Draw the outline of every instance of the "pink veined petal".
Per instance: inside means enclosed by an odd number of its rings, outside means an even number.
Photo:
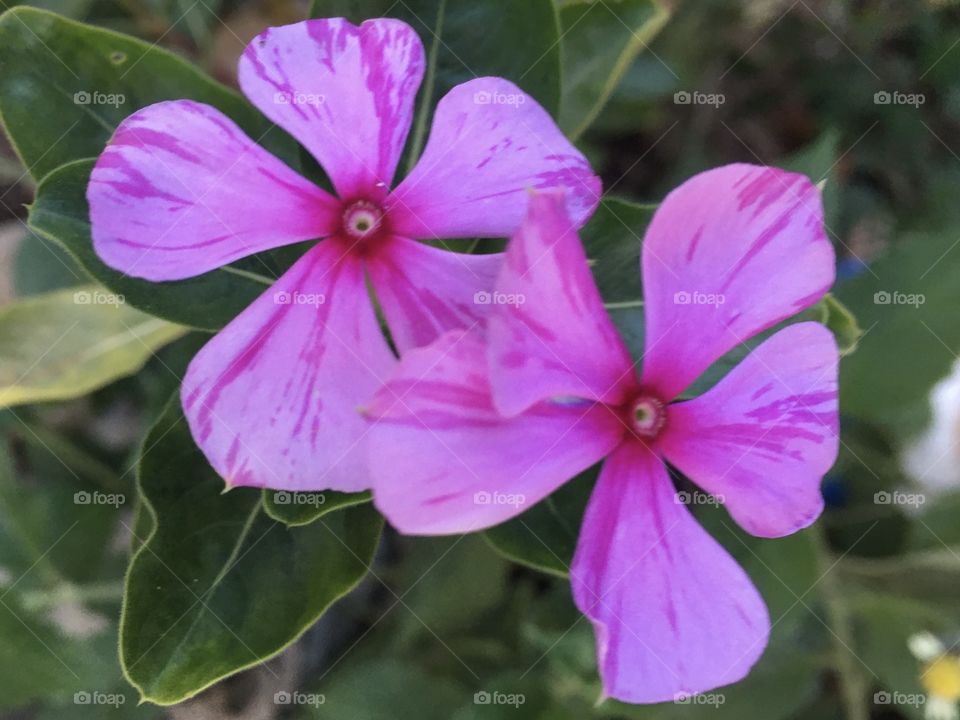
[[[337,239],[319,243],[292,266],[272,287],[204,346],[191,362],[181,392],[185,413],[195,440],[217,472],[230,484],[292,490],[325,490],[357,491],[370,488],[364,453],[366,425],[357,409],[390,374],[396,362],[380,331],[367,290],[360,261],[345,255]]]
[[[831,332],[817,323],[807,322],[786,327],[760,345],[710,391],[693,400],[669,406],[668,422],[657,444],[667,459],[705,490],[722,498],[735,520],[748,532],[763,537],[782,537],[807,526],[817,518],[824,507],[819,483],[838,455],[838,401],[837,392],[838,350]]]
[[[94,166],[87,192],[94,248],[104,262],[125,274],[157,281],[180,279],[198,275],[260,251],[330,234],[339,225],[339,206],[334,198],[298,175],[247,137],[234,122],[210,106],[186,100],[157,103],[142,109],[123,120]]]
[[[513,84],[501,78],[487,77],[466,82],[452,89],[437,105],[429,141],[417,165],[388,198],[393,229],[401,235],[419,239],[462,237],[505,237],[515,232],[525,216],[528,189],[567,188],[567,207],[577,227],[582,226],[596,209],[602,191],[600,180],[595,176],[585,157],[568,141],[545,110]]]
[[[681,696],[705,692],[743,678],[764,651],[771,626],[766,607],[749,578],[724,549],[704,531],[677,497],[662,461],[638,442],[624,443],[607,459],[586,511],[570,575],[576,605],[592,622],[596,633],[598,664],[606,695],[628,703],[652,703],[672,701]]]
[[[503,259],[503,254],[477,255],[449,252],[419,242],[395,236],[378,252],[368,258],[367,268],[397,348],[401,354],[417,347],[427,345],[449,329],[469,329],[482,323],[491,307],[489,301],[495,278]]]
[[[563,406],[542,404],[515,418],[502,418],[493,407],[486,378],[483,342],[478,332],[451,331],[429,346],[405,354],[394,377],[377,392],[365,413],[375,422],[370,433],[369,456],[376,505],[399,531],[410,534],[433,535],[469,532],[493,526],[523,512],[573,476],[597,462],[618,443],[624,428],[607,407],[590,403]]]
[[[570,396],[619,405],[638,387],[631,356],[606,312],[575,228],[566,214],[562,192],[532,194],[527,219],[509,244],[493,298],[494,304],[488,323],[488,359],[495,406],[505,415],[514,415],[549,397]]]
[[[414,100],[424,73],[424,50],[416,31],[401,21],[383,18],[365,21],[358,27],[341,18],[311,20],[265,30],[248,45],[239,63],[239,82],[244,93],[263,113],[302,143],[324,167],[340,197],[346,200],[359,197],[381,200],[392,180],[412,121]]]
[[[644,240],[642,259],[646,322],[646,352],[643,365],[643,384],[669,400],[677,396],[713,362],[729,350],[763,330],[817,302],[832,285],[835,273],[833,249],[823,230],[823,214],[820,193],[807,177],[772,168],[740,164],[725,166],[696,175],[669,194],[655,214]]]

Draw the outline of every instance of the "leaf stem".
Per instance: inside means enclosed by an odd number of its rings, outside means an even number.
[[[426,74],[421,101],[413,134],[411,147],[407,162],[406,173],[410,172],[418,160],[422,152],[425,140],[427,121],[432,103],[435,85],[437,60],[443,29],[447,0],[440,0],[428,60]]]
[[[836,564],[836,559],[830,549],[823,525],[817,524],[811,530],[814,548],[821,574],[820,593],[826,609],[828,622],[833,638],[833,663],[838,676],[845,714],[848,720],[870,720],[868,697],[870,688],[868,680],[857,663],[853,648],[855,644],[851,612],[844,599],[838,582],[831,572]]]

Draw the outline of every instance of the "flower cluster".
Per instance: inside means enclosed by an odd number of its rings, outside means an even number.
[[[596,628],[599,665],[608,696],[644,704],[702,692],[742,678],[763,652],[770,626],[764,603],[742,569],[696,522],[669,478],[667,462],[721,501],[744,530],[761,537],[780,537],[810,525],[823,509],[818,483],[837,457],[837,348],[829,331],[815,323],[789,324],[759,344],[738,366],[693,400],[680,395],[730,350],[816,303],[833,284],[834,254],[823,232],[820,194],[806,178],[770,168],[734,164],[696,176],[669,195],[657,211],[642,246],[646,349],[640,372],[606,312],[577,234],[599,202],[600,180],[539,105],[507,80],[482,77],[453,88],[437,105],[429,140],[415,167],[394,186],[424,68],[424,49],[410,26],[385,18],[353,25],[335,18],[270,29],[251,42],[240,62],[240,85],[252,103],[311,152],[330,178],[334,193],[326,192],[265,151],[215,108],[186,100],[144,107],[122,123],[96,164],[88,190],[95,247],[106,263],[130,275],[161,282],[192,277],[280,245],[317,241],[258,299],[197,353],[183,382],[182,403],[196,443],[228,484],[301,491],[373,489],[376,505],[398,530],[412,534],[464,533],[493,526],[526,510],[578,473],[603,460],[570,570],[574,601]],[[420,241],[511,236],[506,254],[456,254]],[[388,343],[371,299],[371,287],[394,347]]]

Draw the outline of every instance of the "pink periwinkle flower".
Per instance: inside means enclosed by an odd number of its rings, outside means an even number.
[[[539,194],[531,203],[529,218],[508,246],[486,331],[453,331],[402,358],[394,378],[375,395],[366,412],[376,420],[369,448],[376,504],[401,532],[426,535],[469,532],[496,525],[542,499],[568,479],[606,458],[584,516],[570,575],[575,604],[594,624],[600,673],[608,696],[635,704],[659,702],[725,685],[744,677],[766,646],[771,624],[764,603],[744,571],[696,522],[668,476],[667,461],[724,504],[737,523],[752,535],[780,538],[815,521],[824,506],[818,485],[838,454],[837,348],[830,331],[813,321],[788,325],[764,341],[713,387],[693,400],[676,400],[717,359],[749,338],[816,303],[834,282],[834,254],[823,229],[819,192],[805,177],[770,168],[734,164],[698,175],[672,192],[658,209],[645,236],[642,255],[646,349],[640,374],[604,307],[560,194]]]
[[[567,141],[543,108],[504,78],[479,78],[453,88],[437,105],[427,145],[415,168],[392,190],[391,184],[412,123],[414,101],[424,73],[424,49],[412,27],[392,19],[370,20],[357,27],[342,19],[308,21],[264,31],[247,47],[239,63],[239,82],[246,96],[263,113],[302,144],[323,166],[335,189],[336,197],[311,183],[264,150],[215,108],[187,100],[158,103],[134,113],[121,124],[95,165],[88,191],[94,246],[105,263],[127,274],[156,281],[187,279],[264,250],[322,237],[274,285],[219,333],[194,358],[183,384],[182,402],[196,442],[228,484],[303,490],[359,490],[369,487],[362,450],[365,425],[357,410],[391,372],[396,360],[381,332],[367,286],[369,279],[399,353],[433,340],[442,332],[476,324],[490,308],[474,301],[474,293],[489,290],[503,256],[450,253],[417,241],[423,239],[510,236],[523,221],[529,188],[567,187],[567,210],[582,225],[599,202],[600,185],[583,156]]]

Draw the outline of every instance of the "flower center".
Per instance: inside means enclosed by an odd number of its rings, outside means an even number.
[[[631,429],[637,437],[650,438],[657,436],[666,423],[666,406],[660,399],[652,395],[644,393],[634,398],[628,405],[627,421]]]
[[[377,234],[381,227],[384,215],[381,207],[374,203],[366,200],[359,200],[347,206],[343,213],[343,230],[346,235],[357,240],[366,240]]]

